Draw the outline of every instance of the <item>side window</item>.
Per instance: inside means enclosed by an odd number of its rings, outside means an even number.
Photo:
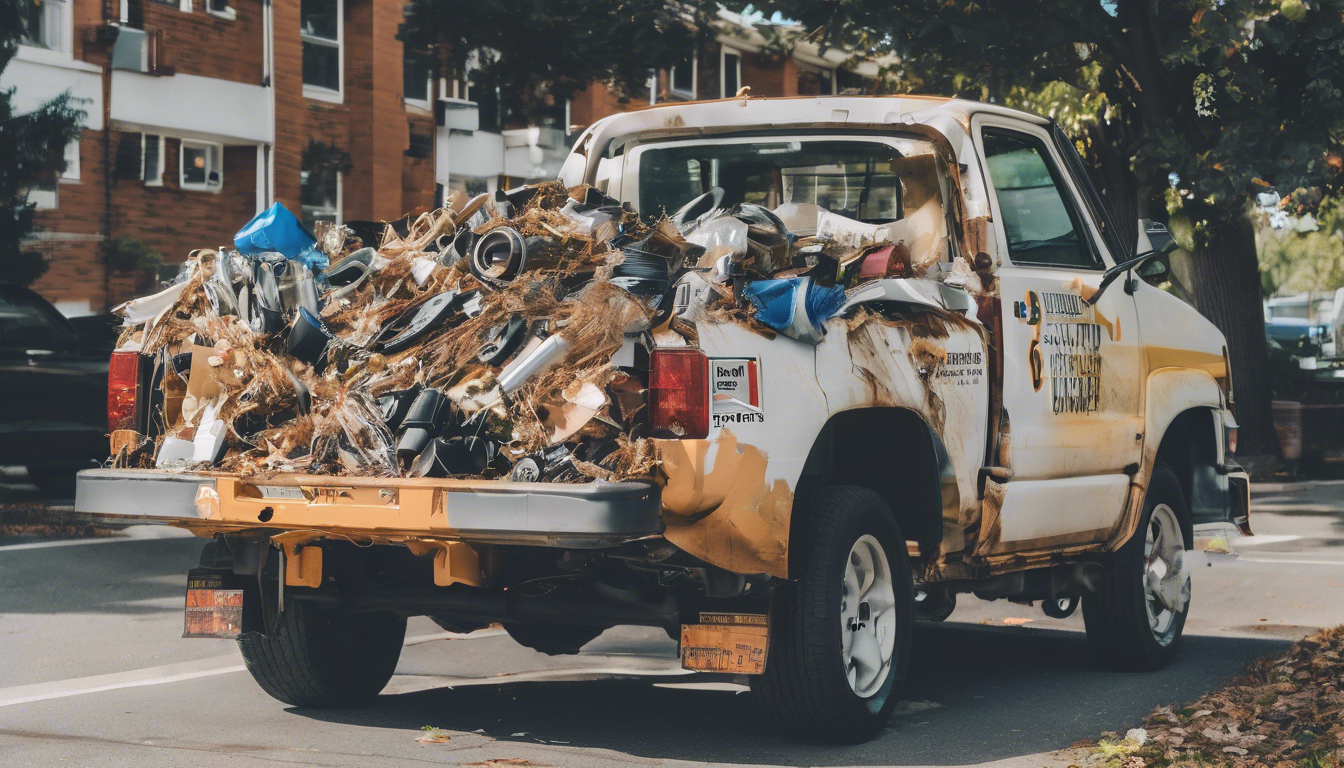
[[[983,137],[986,165],[999,205],[1008,242],[1009,254],[1014,264],[1093,268],[1101,267],[1074,207],[1068,203],[1060,175],[1050,163],[1043,143],[1034,138],[1014,133],[986,130]]]

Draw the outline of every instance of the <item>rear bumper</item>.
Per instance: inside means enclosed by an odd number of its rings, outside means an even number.
[[[258,481],[243,480],[234,475],[134,470],[93,469],[78,473],[75,512],[109,523],[145,523],[174,525],[205,533],[254,530],[274,533],[293,530],[333,533],[354,538],[395,540],[428,539],[566,547],[603,547],[661,533],[660,487],[650,482],[567,484],[285,475]]]

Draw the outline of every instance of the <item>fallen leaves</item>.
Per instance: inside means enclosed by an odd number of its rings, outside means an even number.
[[[1154,711],[1144,723],[1148,741],[1126,752],[1119,744],[1109,744],[1110,749],[1099,749],[1098,762],[1117,768],[1144,768],[1148,766],[1218,765],[1239,768],[1330,768],[1344,765],[1344,626],[1302,640],[1280,657],[1266,657],[1253,663],[1246,674],[1184,708],[1163,707]],[[1142,762],[1130,765],[1137,757]]]

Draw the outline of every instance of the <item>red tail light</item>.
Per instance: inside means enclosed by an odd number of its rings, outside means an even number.
[[[651,427],[655,436],[673,436],[684,439],[699,439],[707,437],[709,429],[708,379],[709,373],[708,358],[696,348],[666,348],[653,350],[650,365],[649,408]]]
[[[110,359],[108,385],[108,426],[109,432],[121,429],[135,429],[135,421],[139,375],[140,356],[138,352],[113,352]]]

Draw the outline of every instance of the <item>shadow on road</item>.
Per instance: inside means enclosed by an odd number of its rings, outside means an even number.
[[[305,717],[354,725],[414,730],[426,725],[467,732],[479,729],[498,740],[538,741],[612,750],[642,757],[787,765],[970,764],[1063,748],[1106,731],[1131,726],[1156,705],[1193,699],[1241,671],[1251,659],[1286,648],[1287,640],[1187,636],[1177,662],[1164,673],[1132,674],[1099,671],[1091,665],[1083,635],[1073,632],[947,624],[917,627],[910,676],[903,697],[909,704],[881,736],[868,744],[841,747],[798,742],[769,731],[747,694],[655,687],[656,679],[614,679],[580,682],[522,683],[433,690],[383,697],[370,709],[338,711],[289,710]],[[661,682],[687,682],[683,676]]]
[[[185,588],[185,573],[198,564],[203,541],[194,537],[107,542],[65,549],[37,549],[4,552],[0,560],[0,613],[62,614],[66,613],[150,614],[168,612],[180,614]],[[165,607],[146,603],[171,597],[176,603]]]

